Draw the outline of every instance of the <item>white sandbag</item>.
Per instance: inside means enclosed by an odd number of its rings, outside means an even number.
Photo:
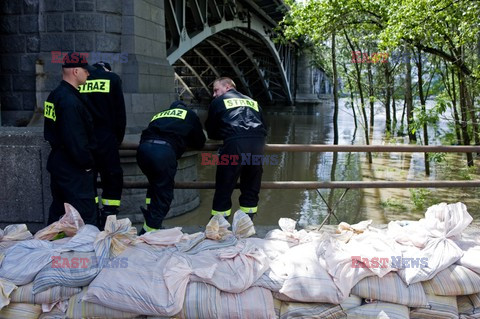
[[[455,264],[439,272],[430,280],[422,282],[426,292],[442,296],[453,296],[468,295],[480,293],[480,275],[463,266],[455,265]]]
[[[240,293],[252,286],[253,283],[258,280],[269,267],[269,262],[267,257],[263,251],[249,242],[244,240],[238,240],[237,245],[217,250],[206,250],[194,255],[188,255],[186,258],[193,269],[200,269],[209,267],[215,264],[215,270],[212,277],[206,279],[199,277],[194,274],[189,278],[193,281],[201,281],[213,285],[223,291],[233,293]]]
[[[67,312],[66,313],[67,317],[72,319],[93,318],[114,318],[118,319],[123,318],[134,318],[138,316],[138,314],[130,313],[113,309],[100,305],[81,300],[86,293],[89,287],[85,287],[81,292],[73,296],[69,299]]]
[[[4,308],[6,306],[10,303],[10,296],[12,292],[18,287],[12,283],[1,278],[0,279],[0,309]]]
[[[276,319],[272,295],[270,291],[266,289],[258,287],[252,287],[240,293],[236,294],[223,292],[220,292],[220,297],[221,311],[219,314],[218,318],[233,319]]]
[[[322,242],[318,246],[317,251],[318,257],[325,261],[325,268],[328,272],[328,273],[332,278],[338,291],[337,293],[339,302],[331,302],[334,303],[339,303],[349,295],[352,288],[354,286],[362,279],[375,274],[367,268],[357,267],[352,266],[352,256],[356,255],[358,251],[353,252],[348,249],[345,244],[338,241],[336,239],[330,238],[330,239]]]
[[[222,216],[224,215],[214,215],[210,220],[206,226],[205,234],[207,239],[216,240],[222,240],[227,236],[231,235],[232,233],[228,228],[230,227],[230,223]]]
[[[27,224],[12,224],[14,225],[10,225],[6,226],[4,230],[0,230],[0,241],[18,241],[31,239],[34,237],[33,236],[28,229],[26,225]]]
[[[463,252],[463,256],[458,260],[457,260],[456,264],[463,266],[475,272],[480,274],[480,239],[467,235],[463,235],[463,238],[460,240],[453,240],[460,248]]]
[[[430,307],[424,308],[411,308],[410,315],[410,319],[457,319],[458,317],[457,299],[453,296],[439,296],[427,294],[427,299]]]
[[[128,247],[133,244],[137,236],[137,231],[135,227],[132,227],[131,222],[128,218],[117,220],[115,215],[108,215],[105,225],[104,230],[97,235],[94,244],[96,254],[99,259],[103,260],[118,256]]]
[[[269,240],[281,240],[287,242],[291,248],[292,247],[297,245],[303,243],[311,242],[315,237],[310,233],[303,229],[299,231],[296,230],[296,223],[293,219],[287,218],[280,218],[278,222],[280,229],[275,229],[269,232],[265,235],[264,239]]]
[[[350,309],[346,311],[347,317],[349,319],[409,319],[409,307],[392,303],[380,302],[373,302],[354,308]]]
[[[249,238],[245,240],[251,243],[264,251],[270,261],[272,261],[279,257],[283,255],[290,249],[290,245],[286,241],[280,240],[270,240],[259,238]]]
[[[393,239],[402,245],[408,246],[412,246],[420,248],[424,247],[428,239],[427,232],[423,226],[417,221],[392,221],[388,223],[387,232],[388,237]]]
[[[85,225],[85,224],[78,211],[71,205],[67,203],[64,203],[65,211],[66,212],[60,219],[60,220],[55,222],[40,230],[35,234],[34,238],[42,240],[51,240],[55,238],[58,234],[62,232],[69,237],[73,237],[77,233],[79,229]]]
[[[370,226],[372,222],[372,220],[365,220],[367,221],[362,221],[356,224],[351,225],[345,222],[340,222],[340,223],[337,227],[337,229],[332,237],[342,242],[346,243],[350,241],[354,236],[364,233]]]
[[[88,291],[83,300],[102,305],[115,309],[133,313],[155,316],[173,316],[180,312],[184,301],[186,288],[189,278],[193,273],[204,281],[212,276],[216,265],[209,264],[207,268],[202,269],[198,268],[193,269],[182,255],[174,247],[161,248],[144,244],[139,244],[125,250],[121,257],[127,258],[129,267],[120,269],[114,268],[104,268],[90,285]]]
[[[82,290],[79,288],[72,288],[60,286],[56,286],[37,294],[33,294],[33,283],[31,283],[26,285],[18,287],[11,295],[11,302],[18,303],[42,304],[46,303],[47,304],[54,303],[63,300],[67,300],[73,295],[78,293]]]
[[[33,281],[35,277],[44,267],[52,262],[53,257],[64,251],[93,251],[93,242],[99,230],[94,226],[90,225],[85,225],[79,230],[77,234],[66,243],[59,245],[54,242],[33,239],[33,240],[20,241],[19,243],[7,249],[4,253],[5,256],[0,267],[0,277],[10,281],[19,286],[27,284]]]
[[[282,287],[279,292],[293,300],[304,302],[330,303],[339,304],[344,297],[340,294],[335,284],[325,268],[325,264],[317,254],[317,242],[312,242],[293,247],[282,256],[271,263],[270,268],[278,277],[286,279]]]
[[[371,276],[361,280],[352,289],[351,293],[366,299],[376,300],[393,303],[405,305],[409,307],[423,307],[429,305],[423,288],[421,283],[417,283],[407,286],[396,273],[392,272],[383,277]]]
[[[402,257],[402,252],[398,248],[398,244],[392,239],[387,236],[385,231],[372,228],[371,229],[353,237],[348,243],[344,244],[343,250],[351,252],[352,260],[352,267],[358,266],[362,267],[359,261],[364,264],[365,267],[378,276],[382,277],[394,269],[395,265],[392,264],[391,259],[393,258]],[[381,262],[385,260],[390,262]]]
[[[472,220],[472,218],[468,213],[465,205],[462,203],[450,204],[442,203],[428,208],[424,218],[419,221],[420,225],[426,230],[428,238],[426,245],[418,254],[408,257],[419,258],[426,258],[429,264],[425,267],[413,267],[400,270],[399,274],[404,281],[408,284],[414,283],[431,279],[439,272],[453,264],[463,256],[463,252],[455,243],[452,239],[460,239],[462,233]]]
[[[234,235],[238,238],[247,238],[254,235],[255,233],[255,229],[253,223],[251,219],[247,214],[240,210],[239,210],[234,214],[232,226],[232,231]]]
[[[174,245],[180,242],[183,237],[183,234],[180,227],[175,227],[170,229],[161,229],[145,233],[141,236],[138,236],[134,242],[134,244],[142,243],[143,242],[149,244],[149,245],[166,246]]]

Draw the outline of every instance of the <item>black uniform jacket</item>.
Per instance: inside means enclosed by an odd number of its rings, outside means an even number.
[[[59,149],[64,151],[67,155],[71,163],[83,169],[89,169],[93,168],[94,164],[92,153],[96,146],[93,131],[93,125],[91,117],[86,106],[87,103],[77,89],[65,81],[61,81],[58,87],[52,91],[45,102],[45,106],[44,114],[45,118],[44,125],[44,137],[50,144],[53,150]]]
[[[97,139],[104,140],[104,135],[113,133],[117,141],[117,147],[123,141],[125,133],[126,117],[125,105],[122,87],[122,82],[119,76],[112,72],[108,72],[100,67],[91,72],[86,84],[79,86],[80,93],[87,93],[86,96],[90,99],[89,110],[93,119],[95,132]]]
[[[266,126],[262,114],[261,108],[256,101],[247,96],[240,93],[234,89],[230,89],[224,94],[214,99],[211,103],[209,109],[208,117],[205,123],[206,130],[210,139],[221,140],[227,140],[230,138],[250,136],[263,137],[267,136]]]
[[[146,129],[142,131],[141,142],[151,139],[158,139],[163,140],[172,145],[177,155],[177,159],[180,158],[185,151],[187,147],[195,149],[201,149],[204,145],[206,140],[201,123],[196,113],[189,109],[182,102],[173,102],[169,109],[163,111],[155,115]]]

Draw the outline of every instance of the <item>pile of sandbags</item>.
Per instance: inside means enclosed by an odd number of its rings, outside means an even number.
[[[37,233],[33,239],[24,226],[11,225],[0,234],[0,318],[303,318],[480,318],[480,243],[478,238],[464,233],[472,219],[462,203],[449,205],[441,204],[430,207],[421,221],[391,222],[386,229],[373,228],[368,220],[355,225],[341,223],[336,234],[317,231],[296,230],[295,220],[280,218],[279,228],[270,232],[263,238],[251,238],[255,231],[250,218],[241,211],[235,213],[232,226],[221,216],[212,217],[204,233],[184,234],[180,228],[164,229],[138,236],[128,219],[116,220],[115,216],[109,216],[104,232],[82,222],[74,208],[67,206],[67,214],[58,222]]]

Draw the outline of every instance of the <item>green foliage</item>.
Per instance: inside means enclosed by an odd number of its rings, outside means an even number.
[[[429,190],[422,188],[418,189],[409,189],[411,199],[414,205],[417,210],[421,210],[424,209],[427,204],[428,200],[431,195],[431,193]]]
[[[407,210],[407,207],[399,200],[398,200],[391,197],[385,201],[381,201],[380,204],[385,210],[387,208],[392,209],[398,211],[403,211]]]

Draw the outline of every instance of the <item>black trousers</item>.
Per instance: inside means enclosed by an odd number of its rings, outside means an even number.
[[[97,225],[97,214],[94,196],[94,179],[92,171],[87,172],[83,169],[75,165],[64,151],[59,150],[52,150],[49,156],[47,164],[47,169],[50,173],[51,183],[51,191],[53,200],[50,207],[48,222],[50,224],[59,220],[60,217],[65,214],[64,203],[69,203],[78,211],[86,224]]]
[[[102,136],[97,136],[97,140],[99,147],[95,153],[95,170],[94,174],[95,186],[95,190],[98,190],[97,176],[100,175],[102,186],[102,193],[101,197],[104,208],[120,206],[123,184],[123,171],[121,167],[117,140],[113,134],[106,134]]]
[[[149,143],[148,141],[140,144],[137,150],[137,162],[140,168],[147,178],[149,182],[149,186],[147,190],[147,195],[152,199],[147,209],[151,220],[146,220],[147,226],[152,228],[159,229],[162,225],[163,220],[169,211],[171,203],[173,199],[174,185],[174,180],[177,169],[177,164],[176,153],[170,145]]]
[[[258,204],[263,170],[261,159],[259,164],[257,161],[259,157],[263,157],[265,141],[264,137],[243,137],[229,140],[225,142],[223,146],[219,151],[219,157],[225,154],[229,156],[230,160],[234,156],[238,156],[237,161],[238,165],[232,165],[232,160],[229,161],[228,165],[217,165],[216,174],[216,182],[215,191],[212,208],[212,214],[217,214],[213,211],[220,212],[229,212],[232,206],[231,196],[238,180],[240,177],[240,186],[241,194],[239,198],[239,203],[241,207],[255,208],[255,213]]]

